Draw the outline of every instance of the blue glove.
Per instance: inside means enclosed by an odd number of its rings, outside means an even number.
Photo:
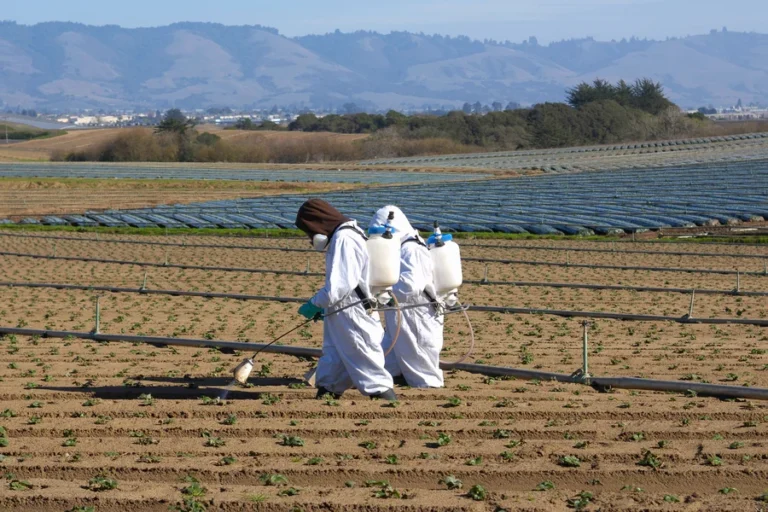
[[[322,320],[323,316],[323,309],[316,306],[310,301],[308,301],[299,308],[298,313],[306,318],[310,320]]]

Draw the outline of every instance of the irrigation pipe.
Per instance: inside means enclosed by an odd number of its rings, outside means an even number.
[[[483,258],[462,258],[463,261],[472,262],[488,263],[511,264],[537,266],[546,266],[595,269],[660,272],[695,273],[727,275],[746,275],[765,276],[765,272],[732,270],[722,269],[702,269],[671,267],[654,267],[632,266],[602,265],[566,263],[523,260],[491,259]]]
[[[768,319],[722,318],[699,318],[686,315],[682,317],[606,312],[562,310],[522,308],[491,306],[480,306],[469,306],[469,311],[494,312],[512,314],[541,315],[547,315],[571,318],[596,318],[620,320],[662,322],[669,321],[684,324],[730,324],[753,325],[764,327],[768,326]]]
[[[281,275],[322,276],[326,274],[301,271],[275,270],[232,267],[225,267],[159,263],[123,260],[112,260],[108,259],[68,256],[56,256],[24,253],[8,252],[2,251],[0,256],[15,257],[25,257],[39,259],[70,261],[79,261],[96,263],[119,264],[147,267],[158,267],[194,270],[257,273],[269,273]],[[727,275],[768,276],[765,272],[718,269],[699,269],[689,268],[598,265],[518,260],[490,259],[481,258],[463,258],[463,261],[485,263],[514,264],[536,266],[548,266],[574,268],[603,269],[616,270],[683,273],[693,273]]]
[[[78,261],[96,263],[131,265],[146,267],[173,268],[179,269],[192,270],[235,272],[251,273],[306,276],[325,277],[324,273],[300,271],[279,270],[227,267],[206,266],[163,263],[144,262],[124,260],[114,260],[98,258],[56,256],[7,252],[0,252],[0,256],[15,257],[26,257],[36,259],[40,259],[70,261]]]
[[[713,257],[729,258],[752,259],[765,259],[768,255],[757,255],[729,253],[714,253],[708,252],[702,253],[678,251],[666,251],[632,250],[594,249],[579,247],[576,248],[564,246],[531,246],[510,244],[504,245],[462,243],[461,247],[470,247],[511,250],[510,249],[540,251],[561,251],[599,253],[622,254],[655,255],[676,256]]]
[[[75,338],[103,342],[147,343],[153,345],[170,345],[243,351],[258,350],[264,352],[309,358],[320,358],[323,350],[313,348],[225,341],[218,341],[198,339],[114,335],[66,331],[41,330],[21,328],[0,327],[0,334],[64,339]],[[611,388],[682,392],[693,391],[700,395],[734,398],[768,400],[768,389],[761,388],[708,384],[691,382],[615,377],[591,377],[591,386],[599,390],[606,390]],[[449,363],[441,362],[440,367],[445,370],[457,370],[494,377],[511,377],[528,380],[536,380],[578,384],[585,384],[580,376],[467,363]]]
[[[312,249],[290,248],[272,246],[260,246],[217,244],[183,243],[131,240],[127,239],[103,239],[88,237],[80,237],[45,235],[31,235],[12,233],[0,233],[0,237],[9,237],[84,242],[141,245],[171,247],[221,249],[229,249],[286,252],[311,253],[316,252]],[[473,243],[462,243],[461,247],[471,247],[510,250],[515,249],[537,251],[562,251],[600,253],[652,255],[679,256],[712,257],[748,259],[765,259],[768,255],[757,255],[729,253],[704,253],[673,251],[624,250],[579,248],[563,246],[531,246],[514,244],[510,245],[477,244]]]
[[[592,290],[629,291],[691,294],[693,292],[704,295],[726,295],[749,296],[759,297],[768,296],[768,292],[754,292],[738,290],[697,289],[687,288],[675,288],[621,285],[607,285],[576,283],[558,283],[540,282],[508,281],[465,280],[463,284],[468,284],[492,286],[538,287],[547,288],[581,289]]]
[[[690,294],[694,292],[701,295],[729,295],[751,297],[763,297],[768,296],[768,292],[761,292],[736,290],[699,289],[608,285],[568,283],[526,282],[504,281],[465,280],[463,284],[472,285],[553,288],[621,291],[671,293]],[[209,298],[228,298],[240,300],[267,300],[268,296],[226,293],[222,292],[202,292],[179,290],[150,289],[145,287],[139,288],[129,288],[113,286],[26,282],[0,282],[0,287],[39,288],[102,291],[113,293],[132,293],[181,296],[195,296]],[[288,297],[287,302],[291,302],[295,300]],[[315,276],[315,274],[301,274],[304,275]]]
[[[624,313],[521,308],[481,305],[469,305],[460,310],[446,312],[449,314],[470,311],[533,315],[549,315],[570,318],[596,318],[639,321],[668,321],[686,324],[732,324],[768,326],[768,320],[763,319],[729,318],[700,318],[689,316],[678,317]],[[104,291],[112,293],[133,293],[155,295],[186,296],[208,298],[228,298],[238,300],[249,300],[270,302],[297,303],[306,302],[307,298],[271,296],[173,290],[160,290],[78,285],[27,283],[6,283],[0,282],[0,286],[15,287],[42,288],[94,291]],[[404,310],[433,304],[431,303],[402,306],[399,309]],[[379,312],[398,309],[399,308],[377,308]],[[749,292],[739,292],[744,295]]]
[[[88,237],[55,236],[53,235],[32,235],[0,232],[0,237],[9,237],[38,239],[59,240],[102,243],[107,243],[158,246],[171,247],[201,248],[222,249],[236,249],[255,250],[289,252],[314,253],[314,249],[289,248],[275,247],[264,247],[244,245],[185,243],[131,240],[125,239],[103,239]],[[287,239],[280,236],[280,240]]]

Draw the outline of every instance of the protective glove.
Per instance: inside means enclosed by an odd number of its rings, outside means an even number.
[[[299,308],[298,313],[308,319],[317,321],[323,319],[323,309],[316,306],[310,301],[308,301]]]

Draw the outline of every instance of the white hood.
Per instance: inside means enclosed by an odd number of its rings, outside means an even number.
[[[389,205],[378,210],[370,222],[369,228],[382,227],[389,223],[396,231],[395,235],[400,237],[401,242],[418,235],[418,231],[413,228],[407,218],[399,208],[395,206]],[[394,218],[391,222],[388,219],[390,212],[394,212]]]

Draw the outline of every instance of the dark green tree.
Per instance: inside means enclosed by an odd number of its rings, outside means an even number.
[[[234,128],[240,130],[251,130],[255,129],[253,121],[249,118],[241,118],[234,124]]]
[[[162,120],[155,129],[156,133],[174,133],[182,136],[186,136],[188,132],[192,130],[196,124],[194,120],[188,118],[178,109],[171,109],[167,111]]]

